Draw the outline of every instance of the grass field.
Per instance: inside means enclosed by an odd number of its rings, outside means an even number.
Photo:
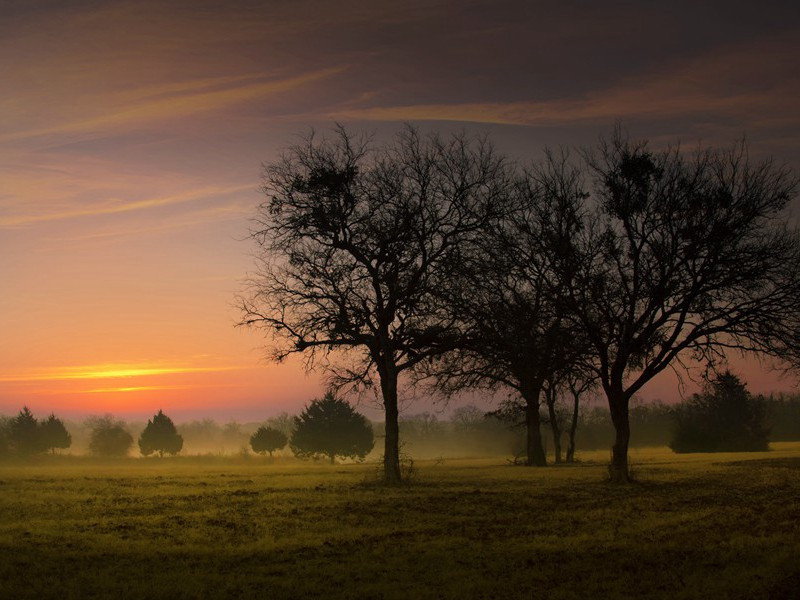
[[[419,463],[412,483],[389,489],[375,484],[376,465],[331,465],[220,458],[127,459],[107,464],[77,457],[54,457],[27,465],[0,464],[0,598],[555,598],[797,598],[800,587],[800,443],[782,443],[766,454],[675,455],[665,449],[633,450],[632,459],[638,483],[618,487],[605,482],[607,453],[584,454],[579,465],[539,469],[511,466],[503,458],[450,460]]]

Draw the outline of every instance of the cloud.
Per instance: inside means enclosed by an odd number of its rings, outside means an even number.
[[[144,89],[134,89],[110,108],[95,107],[96,115],[44,127],[24,129],[0,135],[0,143],[53,135],[105,132],[123,130],[129,126],[178,118],[185,118],[258,98],[284,93],[345,71],[344,65],[313,71],[287,78],[247,83],[242,83],[251,80],[255,76],[242,76],[204,79],[156,86]]]
[[[240,185],[229,187],[208,187],[165,196],[154,197],[131,201],[113,200],[99,204],[54,212],[35,214],[23,214],[0,217],[0,228],[9,228],[43,222],[132,212],[190,202],[206,198],[230,194],[253,189],[253,185]]]
[[[578,98],[537,101],[475,102],[466,103],[450,102],[395,106],[372,106],[350,107],[331,111],[328,117],[344,120],[408,121],[454,121],[525,126],[545,126],[570,124],[578,122],[606,122],[618,119],[647,119],[682,118],[703,115],[741,118],[744,124],[755,122],[762,124],[800,124],[800,114],[796,109],[796,99],[800,92],[800,81],[788,61],[774,58],[794,55],[798,49],[794,36],[766,43],[727,49],[667,68],[658,73],[633,79],[629,78],[611,87],[587,92]]]

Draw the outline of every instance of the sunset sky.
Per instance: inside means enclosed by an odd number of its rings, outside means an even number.
[[[259,199],[260,167],[309,126],[324,129],[335,120],[387,137],[405,120],[445,131],[460,129],[490,133],[499,149],[525,161],[536,157],[544,144],[588,144],[620,122],[657,145],[675,141],[728,144],[746,134],[755,155],[772,155],[800,169],[800,10],[795,2],[718,2],[460,1],[456,2],[304,1],[1,0],[0,15],[0,414],[14,414],[25,403],[40,417],[51,411],[70,418],[109,412],[128,418],[147,417],[160,408],[180,420],[209,416],[219,419],[259,420],[284,410],[295,411],[322,389],[319,376],[305,374],[300,363],[267,364],[258,332],[235,328],[234,296],[252,263],[251,246],[243,239]],[[795,381],[765,372],[753,361],[736,365],[754,391],[792,390]],[[672,375],[654,380],[641,396],[672,401],[680,396]],[[419,399],[408,411],[429,410]]]

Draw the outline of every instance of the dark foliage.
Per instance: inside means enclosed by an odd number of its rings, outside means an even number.
[[[91,453],[98,456],[119,457],[127,455],[134,441],[130,433],[126,430],[123,422],[117,420],[110,416],[91,418],[88,422],[91,429],[89,448]]]
[[[173,421],[160,410],[159,410],[152,420],[148,420],[147,424],[140,436],[138,442],[139,448],[142,455],[149,456],[156,451],[161,457],[165,453],[174,455],[181,451],[183,444],[183,438],[177,431]]]
[[[45,452],[48,448],[44,439],[42,430],[39,423],[26,405],[16,417],[9,422],[7,435],[8,443],[12,452],[19,456],[28,456],[38,454]]]
[[[326,455],[332,464],[337,456],[356,459],[362,459],[372,450],[374,443],[372,426],[364,416],[356,412],[349,403],[336,397],[333,392],[328,392],[323,398],[312,401],[295,420],[296,424],[290,443],[293,453],[300,458],[313,458]]]
[[[669,445],[677,453],[702,452],[767,451],[769,430],[765,425],[766,407],[763,397],[754,397],[748,392],[744,383],[737,377],[729,372],[725,372],[709,383],[704,392],[693,397],[674,408],[675,426],[672,439]]]
[[[268,453],[272,456],[273,452],[281,449],[285,447],[288,441],[286,434],[279,430],[269,427],[261,426],[250,438],[250,444],[253,451],[261,454]]]
[[[62,420],[51,413],[47,420],[41,422],[40,426],[41,430],[42,442],[45,448],[55,453],[55,449],[65,449],[70,447],[72,443],[72,439],[71,435],[67,430]]]

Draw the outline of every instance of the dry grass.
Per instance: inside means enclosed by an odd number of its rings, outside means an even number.
[[[800,443],[776,444],[769,454],[674,455],[667,449],[634,450],[632,457],[638,483],[621,487],[605,483],[607,453],[584,454],[579,465],[536,469],[508,465],[503,458],[417,462],[417,477],[411,484],[389,489],[374,484],[375,465],[334,466],[238,459],[122,460],[111,464],[73,457],[44,458],[34,465],[0,465],[0,598],[168,597],[173,598],[577,598],[790,598],[800,586]]]

